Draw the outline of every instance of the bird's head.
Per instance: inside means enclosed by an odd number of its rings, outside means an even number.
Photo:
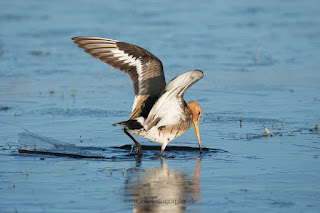
[[[193,117],[192,120],[196,133],[199,146],[200,150],[200,153],[202,153],[202,150],[200,137],[199,128],[198,123],[199,125],[199,120],[202,114],[202,110],[200,105],[197,102],[193,101],[191,102],[189,102],[188,105],[192,112]]]

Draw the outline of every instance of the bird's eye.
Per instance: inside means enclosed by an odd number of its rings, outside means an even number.
[[[198,114],[199,115],[202,113],[199,111]]]

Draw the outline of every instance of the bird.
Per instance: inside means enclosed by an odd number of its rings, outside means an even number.
[[[116,40],[106,38],[94,37],[78,37],[70,38],[78,45],[79,48],[83,48],[85,52],[114,68],[128,74],[132,82],[134,90],[134,100],[131,114],[128,120],[112,124],[115,126],[123,126],[124,133],[130,137],[138,149],[138,157],[142,158],[142,146],[131,134],[140,136],[161,144],[161,150],[158,157],[161,157],[166,147],[169,142],[185,133],[193,123],[201,155],[202,150],[198,123],[202,113],[201,105],[193,100],[187,104],[183,97],[186,90],[204,76],[203,71],[199,70],[192,70],[178,75],[166,84],[162,63],[154,54],[139,46]]]

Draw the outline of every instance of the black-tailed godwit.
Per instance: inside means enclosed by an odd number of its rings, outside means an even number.
[[[142,150],[141,146],[129,133],[135,134],[161,144],[160,157],[170,141],[180,136],[188,130],[193,122],[200,150],[202,152],[198,123],[202,112],[200,105],[194,101],[186,103],[183,98],[184,92],[192,85],[203,77],[203,72],[200,70],[193,70],[179,75],[166,84],[162,63],[158,58],[148,51],[138,46],[115,40],[96,37],[73,37],[74,43],[78,44],[78,47],[83,48],[85,52],[115,68],[128,74],[133,84],[135,96],[131,114],[128,120],[114,124],[117,126],[124,126],[124,131],[134,142],[138,148],[138,156],[142,157]]]

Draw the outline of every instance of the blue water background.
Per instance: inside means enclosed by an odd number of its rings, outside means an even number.
[[[187,197],[197,200],[196,204],[187,206],[178,211],[202,212],[320,212],[320,184],[319,151],[320,133],[315,127],[320,125],[320,4],[318,0],[303,1],[293,0],[249,1],[121,1],[83,0],[73,1],[1,0],[0,8],[0,212],[130,212],[140,207],[123,201],[127,199],[141,199],[135,195],[147,191],[144,187],[148,184],[151,196],[156,194],[160,200],[166,194],[177,195],[170,200]],[[185,95],[186,101],[196,100],[201,104],[205,117],[199,128],[203,146],[221,151],[205,153],[199,162],[197,152],[180,151],[166,152],[167,156],[175,156],[162,161],[149,157],[159,151],[150,151],[140,162],[132,157],[124,157],[129,151],[114,150],[109,147],[131,144],[130,139],[118,128],[110,124],[128,119],[133,101],[133,90],[129,77],[82,52],[71,40],[72,36],[94,36],[110,38],[135,44],[149,50],[162,60],[167,82],[179,74],[194,69],[204,70],[204,78],[189,89]],[[81,147],[105,147],[107,155],[115,160],[93,160],[18,154],[18,135],[23,129]],[[196,136],[191,128],[187,133],[168,144],[197,147]],[[160,204],[152,210],[169,209],[174,206]],[[142,138],[135,137],[145,145],[155,145]],[[269,129],[275,135],[265,137],[265,128]],[[171,186],[171,191],[159,191]],[[159,187],[158,193],[150,190]]]

